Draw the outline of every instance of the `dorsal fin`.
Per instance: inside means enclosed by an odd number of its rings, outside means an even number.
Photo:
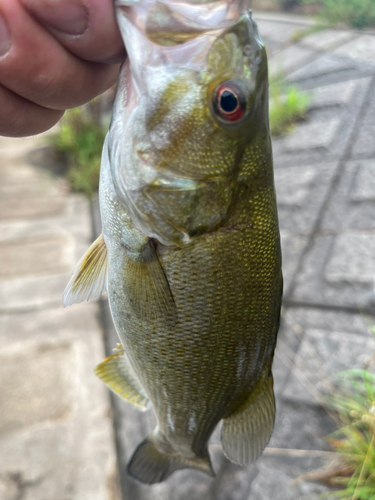
[[[102,234],[94,242],[79,261],[74,270],[71,278],[64,292],[63,299],[63,305],[65,307],[85,301],[89,301],[99,297],[107,288],[107,250]]]

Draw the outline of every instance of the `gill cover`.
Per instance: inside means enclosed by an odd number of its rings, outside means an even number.
[[[112,178],[117,195],[133,220],[146,236],[153,238],[165,245],[184,245],[196,236],[217,229],[226,219],[236,193],[238,166],[245,147],[252,138],[259,104],[264,101],[257,94],[261,73],[265,70],[265,52],[246,0],[218,1],[209,3],[196,1],[118,0],[117,17],[129,58],[121,72],[109,137],[110,162]]]

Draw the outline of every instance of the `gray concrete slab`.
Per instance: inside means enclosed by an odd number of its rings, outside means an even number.
[[[351,282],[344,279],[338,281],[331,278],[330,269],[329,264],[335,263],[335,258],[342,259],[346,268],[346,258],[351,259],[350,266],[356,266],[357,261],[355,256],[356,250],[360,255],[360,251],[364,251],[363,260],[368,256],[365,239],[357,238],[351,243],[356,244],[361,241],[360,248],[351,248],[349,244],[345,248],[345,253],[342,252],[339,244],[340,240],[336,240],[336,236],[316,236],[311,247],[308,250],[304,257],[302,268],[294,283],[295,287],[290,298],[294,303],[307,304],[311,304],[319,306],[348,308],[352,310],[356,310],[363,297],[372,290],[373,284],[373,277],[364,270],[361,279],[357,278],[355,282]],[[370,263],[373,258],[372,254]]]
[[[358,34],[356,32],[348,30],[332,29],[326,29],[324,30],[320,30],[316,32],[306,36],[301,39],[300,44],[318,51],[329,51],[335,49],[348,42],[358,37]]]
[[[62,308],[61,297],[74,265],[91,240],[91,221],[88,201],[83,197],[69,194],[66,184],[46,171],[29,163],[25,155],[41,144],[42,139],[24,141],[20,140],[0,139],[0,194],[1,198],[0,249],[0,405],[0,497],[5,499],[40,500],[115,500],[119,498],[116,454],[110,403],[107,391],[93,373],[93,368],[105,357],[98,304],[79,305],[67,311]]]
[[[257,461],[257,468],[259,473],[253,482],[248,500],[283,500],[288,499],[315,500],[323,496],[328,500],[332,500],[333,498],[324,486],[313,482],[309,482],[302,479],[304,475],[325,465],[330,460],[322,458],[309,459],[305,457],[286,460],[285,457],[263,457]]]
[[[373,65],[375,65],[375,37],[370,34],[364,34],[364,35],[356,37],[352,40],[341,46],[333,51],[334,54],[347,57],[357,62],[366,63]]]
[[[375,88],[373,87],[368,99],[366,108],[364,111],[364,116],[359,124],[352,151],[352,158],[371,158],[375,156],[375,139],[374,141],[375,133]]]
[[[313,229],[334,177],[340,164],[336,162],[320,165],[307,165],[302,168],[299,166],[288,167],[277,169],[275,173],[275,181],[277,192],[280,223],[283,231],[287,231],[292,234],[297,235],[307,235],[311,233]]]

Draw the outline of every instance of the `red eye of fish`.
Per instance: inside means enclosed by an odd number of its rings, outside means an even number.
[[[246,98],[242,90],[237,85],[229,81],[223,83],[217,87],[214,96],[214,109],[215,111],[221,119],[227,122],[232,123],[238,122],[244,116],[246,109]]]

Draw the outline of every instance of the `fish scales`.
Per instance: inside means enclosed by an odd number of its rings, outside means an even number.
[[[97,373],[114,391],[143,409],[150,400],[157,417],[157,429],[139,445],[128,466],[128,472],[139,480],[150,484],[164,480],[176,470],[189,466],[213,474],[207,447],[212,432],[222,419],[222,448],[228,458],[237,463],[250,463],[261,453],[272,432],[275,410],[271,367],[278,329],[282,288],[281,257],[268,118],[268,81],[265,51],[245,1],[219,2],[216,10],[194,2],[188,21],[182,16],[179,2],[156,3],[152,0],[135,3],[120,0],[119,21],[131,60],[123,66],[111,126],[104,146],[101,171],[100,196],[103,234],[87,252],[97,255],[100,249],[105,258],[106,269],[85,270],[85,256],[78,264],[64,296],[66,304],[93,298],[108,288],[111,311],[121,343],[118,352],[98,366]],[[152,30],[147,34],[147,9],[160,8],[162,29],[157,29],[158,17],[153,18]],[[210,23],[210,13],[218,18],[221,11],[222,20],[212,27],[198,28],[195,20],[205,12],[204,23]],[[176,60],[181,45],[192,57],[173,64],[165,60]],[[187,26],[182,37],[174,26],[182,27],[184,18]],[[140,55],[139,43],[143,44],[146,55]],[[148,70],[155,77],[149,82]],[[84,289],[77,292],[77,282]],[[100,280],[100,293],[95,285]],[[142,65],[142,57],[150,62]]]

